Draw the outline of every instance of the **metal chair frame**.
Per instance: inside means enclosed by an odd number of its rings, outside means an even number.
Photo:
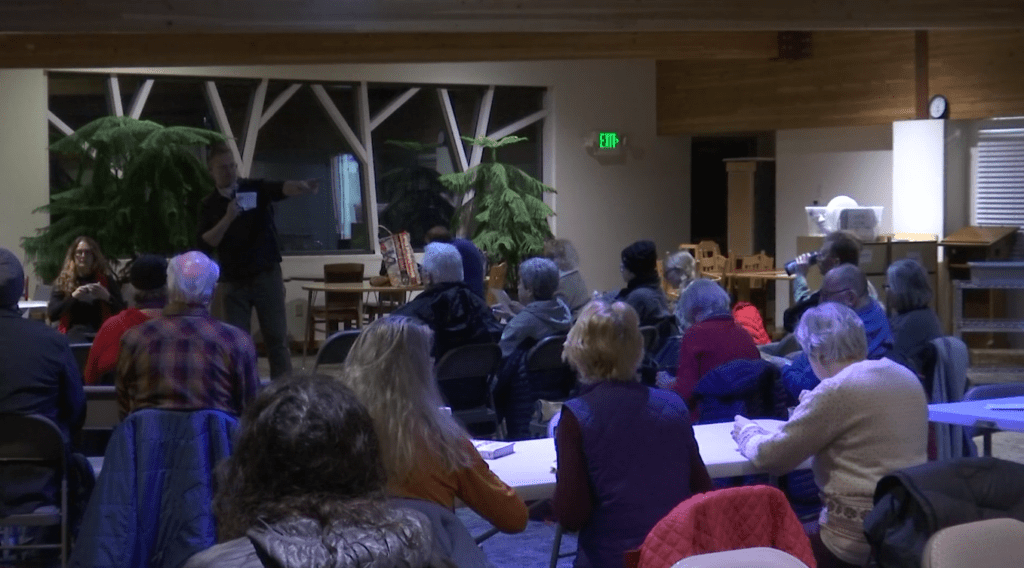
[[[336,333],[327,338],[318,351],[313,368],[315,374],[319,366],[329,364],[340,364],[344,363],[354,343],[362,331],[356,328],[355,330],[347,330]]]
[[[61,567],[66,567],[68,558],[68,478],[67,448],[60,429],[48,418],[38,415],[22,415],[6,413],[0,415],[0,464],[5,465],[27,464],[51,467],[60,477],[60,502],[58,512],[38,512],[10,515],[0,518],[0,526],[30,526],[35,527],[60,526],[60,544],[23,544],[7,545],[0,543],[0,550],[29,550],[60,549]]]
[[[435,367],[435,377],[446,404],[452,408],[452,414],[467,427],[471,424],[493,421],[498,439],[505,439],[504,428],[498,419],[491,390],[493,378],[501,362],[501,349],[496,343],[462,345],[445,353]],[[467,385],[471,381],[480,381],[477,387],[486,392],[485,399],[477,406],[457,408],[446,394],[446,383]]]

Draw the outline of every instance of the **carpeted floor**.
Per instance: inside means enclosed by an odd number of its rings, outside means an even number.
[[[530,520],[524,532],[512,535],[499,533],[482,543],[483,550],[495,568],[548,568],[555,534],[555,525],[539,521]],[[467,508],[459,508],[455,512],[475,537],[490,529],[492,525]],[[576,534],[564,534],[562,540],[561,550],[565,552],[576,551]],[[558,559],[558,568],[571,568],[573,560],[573,556]]]

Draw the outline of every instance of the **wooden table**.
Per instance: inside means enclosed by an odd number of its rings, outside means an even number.
[[[342,283],[333,283],[317,282],[302,285],[302,289],[307,290],[307,316],[305,338],[303,345],[303,366],[304,368],[308,345],[311,340],[312,320],[312,309],[316,296],[320,292],[327,292],[354,295],[357,300],[357,327],[361,327],[364,316],[364,304],[363,300],[364,294],[372,292],[401,292],[406,293],[414,291],[419,291],[424,289],[423,285],[408,286],[374,285],[367,281],[362,282]]]

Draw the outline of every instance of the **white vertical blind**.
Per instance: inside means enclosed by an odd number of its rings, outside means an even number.
[[[980,226],[1016,226],[1024,229],[1024,128],[983,128],[978,130],[978,140],[975,201],[974,205],[976,224]],[[1014,252],[1015,257],[1024,256],[1024,239],[1019,231]]]

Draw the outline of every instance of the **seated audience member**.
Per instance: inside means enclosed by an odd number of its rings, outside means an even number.
[[[185,410],[216,409],[238,416],[259,389],[255,347],[248,333],[213,318],[208,309],[219,274],[219,266],[202,252],[192,251],[170,259],[167,272],[168,305],[162,316],[142,323],[126,331],[122,338],[115,383],[121,417],[141,408],[156,408]]]
[[[694,282],[684,291],[678,303],[686,320],[693,323],[682,336],[676,380],[673,388],[686,402],[690,410],[691,419],[695,421],[700,418],[699,403],[692,397],[699,380],[708,372],[728,362],[743,359],[751,360],[760,358],[760,353],[748,332],[735,322],[729,307],[729,294],[714,281],[701,279]]]
[[[808,310],[802,318],[795,334],[821,384],[801,394],[799,404],[781,430],[770,431],[741,416],[736,417],[733,433],[741,452],[757,466],[778,474],[790,471],[807,458],[813,456],[812,469],[825,504],[821,512],[819,526],[808,530],[819,568],[864,566],[871,550],[864,534],[863,518],[873,507],[874,490],[880,478],[894,471],[926,462],[928,419],[927,403],[923,389],[911,372],[889,359],[867,360],[868,344],[862,319],[854,311],[838,302],[827,302]]]
[[[107,261],[95,240],[86,236],[79,236],[68,249],[62,269],[54,284],[48,306],[49,320],[58,322],[58,329],[69,336],[72,343],[88,342],[106,320],[124,307],[119,284],[113,275]]]
[[[21,317],[17,304],[24,291],[24,271],[18,258],[8,249],[0,248],[0,413],[44,416],[58,426],[69,449],[72,441],[84,424],[86,405],[80,374],[66,337],[43,323]],[[8,513],[30,513],[40,507],[59,503],[60,482],[49,468],[37,468],[30,466],[0,466],[0,511]],[[76,454],[69,462],[69,485],[72,496],[72,528],[76,525],[78,516],[94,481],[92,468],[85,458]]]
[[[462,262],[463,272],[463,282],[476,294],[482,298],[486,298],[484,287],[484,275],[485,257],[472,241],[464,238],[454,238],[448,229],[442,226],[435,226],[425,233],[425,240],[427,244],[434,242],[453,245],[458,251]]]
[[[157,255],[141,255],[133,261],[130,270],[130,280],[133,290],[133,305],[105,321],[96,335],[91,346],[84,374],[84,381],[86,385],[114,384],[113,376],[120,347],[120,340],[126,330],[160,315],[167,300],[167,260]]]
[[[359,568],[369,566],[442,566],[433,554],[430,522],[417,512],[391,507],[385,499],[386,476],[371,418],[351,391],[336,381],[320,377],[298,377],[273,382],[244,412],[233,455],[219,467],[220,481],[214,504],[221,543],[195,555],[185,564],[186,568],[245,568],[282,567]]]
[[[394,314],[415,318],[424,323],[434,331],[435,342],[431,353],[436,361],[454,347],[470,344],[496,342],[500,336],[501,327],[482,297],[473,292],[463,280],[462,257],[453,245],[435,242],[426,246],[422,261],[423,274],[427,288],[408,303],[395,310]]]
[[[839,303],[855,311],[861,321],[867,337],[867,359],[878,359],[887,355],[893,346],[893,340],[889,323],[879,303],[868,295],[866,278],[859,268],[851,264],[845,264],[827,272],[819,292],[821,303]],[[786,359],[774,357],[769,358],[781,367],[782,381],[793,401],[798,400],[801,391],[813,389],[819,382],[811,366],[807,352],[799,354],[792,362]]]
[[[890,316],[894,345],[889,357],[907,367],[925,381],[926,391],[930,393],[930,384],[935,361],[935,353],[930,341],[943,335],[942,326],[935,312],[928,306],[934,296],[926,272],[919,263],[910,259],[904,259],[892,263],[887,270],[887,285],[886,303]]]
[[[430,353],[431,330],[410,318],[392,315],[375,321],[364,329],[350,351],[339,379],[353,390],[368,410],[377,431],[388,481],[388,492],[391,496],[423,499],[453,509],[456,497],[503,532],[516,533],[526,529],[527,507],[514,491],[492,473],[456,420],[442,408],[443,402],[433,375]]]
[[[690,283],[698,278],[696,263],[694,258],[689,252],[683,251],[678,251],[669,255],[666,259],[664,265],[664,277],[669,287],[675,291],[674,297],[678,298]]]
[[[519,269],[519,299],[526,307],[512,318],[505,327],[499,344],[502,351],[503,361],[494,389],[495,406],[500,420],[505,420],[508,440],[517,440],[529,438],[529,424],[534,408],[535,400],[522,365],[527,351],[543,338],[553,335],[566,333],[572,325],[572,318],[569,308],[561,298],[553,297],[558,285],[558,269],[554,262],[545,258],[532,258],[521,263]]]
[[[661,342],[677,332],[675,318],[669,310],[666,296],[660,285],[660,278],[657,272],[657,252],[654,242],[643,239],[632,244],[622,250],[620,272],[627,286],[619,291],[614,299],[629,304],[636,312],[639,318],[639,326],[653,326],[657,328]]]
[[[852,234],[844,231],[837,231],[825,235],[821,249],[817,253],[817,266],[823,276],[832,269],[843,264],[850,264],[855,266],[859,264],[861,244]],[[792,333],[803,312],[820,303],[820,292],[811,292],[808,288],[806,276],[810,266],[809,262],[812,253],[806,253],[797,257],[797,262],[793,284],[793,293],[794,305],[784,311],[784,327],[786,331]]]
[[[503,357],[507,357],[526,340],[538,341],[548,336],[567,332],[572,323],[570,310],[564,301],[554,295],[558,285],[558,269],[553,261],[542,258],[532,258],[521,263],[519,269],[519,300],[526,307],[512,318],[503,330],[499,344],[501,348]]]
[[[573,565],[579,568],[622,568],[625,551],[638,548],[654,524],[688,496],[711,489],[711,481],[699,451],[684,403],[675,392],[646,387],[638,382],[637,372],[644,348],[636,313],[627,303],[593,300],[583,309],[565,344],[565,357],[577,371],[585,393],[564,404],[556,435],[557,479],[553,503],[555,517],[566,530],[579,531],[577,556]]]
[[[544,245],[544,256],[555,262],[559,271],[559,283],[555,295],[563,300],[568,306],[572,314],[573,320],[577,317],[583,306],[591,300],[590,292],[579,270],[579,259],[578,254],[571,241],[564,239],[548,239]]]

